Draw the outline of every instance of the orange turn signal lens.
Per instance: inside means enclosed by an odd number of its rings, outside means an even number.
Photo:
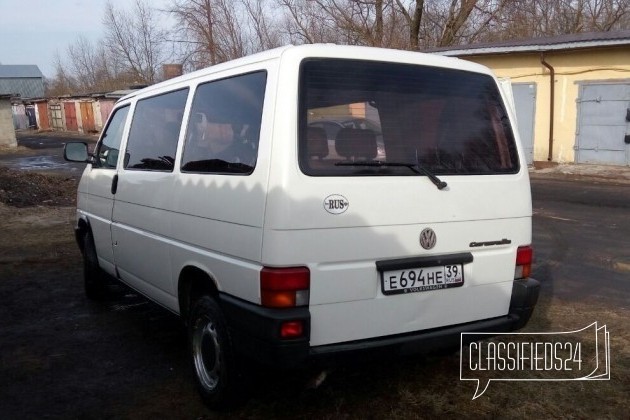
[[[310,278],[310,272],[308,268],[304,267],[274,268],[264,267],[260,273],[261,301],[261,305],[266,307],[279,308],[302,306],[308,305],[309,298]]]
[[[296,295],[295,291],[283,291],[265,290],[261,290],[261,296],[262,306],[279,308],[282,307],[296,307]]]

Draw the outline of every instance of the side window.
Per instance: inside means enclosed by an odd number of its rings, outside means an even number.
[[[102,136],[95,153],[96,159],[96,163],[95,167],[102,168],[116,168],[119,151],[125,125],[129,109],[129,106],[125,106],[114,111],[114,113]]]
[[[124,167],[129,170],[173,171],[177,146],[184,109],[189,89],[180,90],[138,101],[135,109],[126,150]]]
[[[226,174],[252,174],[256,164],[266,81],[266,72],[262,71],[202,84],[196,89],[187,129],[181,168],[183,172]]]

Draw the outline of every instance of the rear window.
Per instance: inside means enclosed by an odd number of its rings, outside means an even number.
[[[438,175],[482,175],[516,173],[519,169],[517,150],[507,115],[494,79],[486,75],[450,69],[413,65],[355,60],[331,59],[309,59],[302,63],[300,74],[300,128],[299,137],[300,167],[304,173],[315,176],[414,175],[418,173],[406,166],[420,166]]]

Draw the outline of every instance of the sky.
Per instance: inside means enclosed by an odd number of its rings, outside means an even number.
[[[63,60],[66,56],[66,47],[82,35],[94,42],[104,37],[104,29],[102,23],[106,1],[102,0],[0,0],[0,64],[36,64],[46,77],[51,78],[55,75],[54,58],[55,52],[58,50]],[[116,9],[132,9],[133,0],[111,0]],[[171,0],[150,0],[151,7],[163,7],[171,3]]]

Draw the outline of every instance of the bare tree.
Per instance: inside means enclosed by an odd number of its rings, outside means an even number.
[[[183,59],[184,62],[192,62],[193,69],[210,64],[215,64],[219,61],[217,57],[217,50],[215,42],[215,29],[216,16],[211,0],[176,0],[170,10],[177,20],[178,24],[177,34],[189,41],[184,46],[185,55]]]
[[[67,68],[64,64],[59,51],[56,51],[54,57],[55,74],[53,78],[49,79],[46,89],[46,96],[60,96],[69,95],[75,93],[77,89],[75,79],[68,73]]]
[[[477,0],[452,0],[449,8],[447,17],[445,21],[440,39],[437,46],[444,46],[453,45],[455,42],[455,38],[458,32],[464,25],[477,3]]]
[[[334,33],[335,25],[322,10],[318,4],[312,1],[298,0],[277,0],[277,5],[285,10],[283,23],[284,27],[283,30],[288,38],[289,42],[298,44],[305,43],[341,42],[338,33]]]
[[[513,0],[277,0],[285,9],[291,22],[292,35],[299,34],[305,42],[331,42],[416,50],[423,47],[436,46],[444,46],[468,42],[476,38],[494,24],[498,24],[500,13],[506,4]],[[325,34],[324,39],[318,39],[312,34]]]
[[[229,0],[215,0],[219,23],[218,40],[219,50],[222,54],[221,61],[225,61],[241,57],[247,55],[250,51],[244,36],[243,21],[243,17],[238,15],[241,10],[236,4]]]
[[[501,40],[517,38],[532,38],[584,32],[597,32],[626,29],[630,29],[630,0],[513,0],[505,3],[496,21],[500,23],[496,26],[489,26],[486,31],[477,37],[481,40]]]
[[[264,0],[242,0],[253,30],[251,35],[254,51],[261,51],[278,47],[282,45],[284,40],[280,30],[279,23],[273,19],[273,17],[269,15],[268,11],[271,7],[265,7],[265,3],[270,4]]]
[[[630,29],[630,1],[626,0],[589,0],[584,2],[583,6],[584,10],[586,30],[593,31],[606,31],[626,29]]]
[[[416,50],[429,47],[454,45],[519,38],[539,37],[590,31],[608,31],[630,28],[630,0],[232,0],[175,0],[167,11],[177,20],[172,37],[160,24],[156,10],[150,8],[145,0],[135,0],[132,11],[116,10],[110,1],[106,5],[103,21],[107,35],[102,42],[93,43],[81,36],[66,49],[68,64],[57,54],[55,58],[56,75],[49,81],[49,91],[59,95],[80,92],[113,90],[135,83],[152,83],[158,80],[159,68],[166,58],[169,38],[179,43],[181,62],[188,68],[196,69],[288,43],[334,43]]]
[[[106,32],[106,43],[110,53],[114,58],[127,67],[138,83],[153,83],[157,81],[161,64],[165,62],[165,50],[167,35],[166,30],[162,29],[158,21],[155,10],[151,9],[144,0],[135,0],[133,10],[129,12],[115,9],[111,1],[107,1],[103,21]]]
[[[310,0],[318,5],[322,12],[326,14],[331,21],[334,22],[335,26],[345,37],[345,43],[382,47],[384,39],[384,13],[386,13],[386,8],[391,8],[392,0]]]
[[[76,41],[67,47],[67,53],[69,60],[69,64],[67,67],[71,72],[75,81],[76,88],[84,92],[105,91],[118,88],[125,83],[122,77],[124,73],[118,67],[114,65],[103,45],[96,46],[85,37],[79,36]],[[63,65],[59,62],[59,66]]]
[[[73,72],[78,84],[81,89],[86,89],[97,84],[97,61],[98,61],[94,47],[90,41],[83,36],[79,36],[76,41],[68,46],[67,51]]]
[[[420,28],[422,20],[424,7],[424,0],[419,0],[413,1],[410,10],[399,0],[396,0],[396,2],[398,9],[405,19],[406,22],[409,29],[409,45],[412,50],[418,49],[419,45],[419,40]]]
[[[182,51],[182,61],[192,68],[200,68],[243,56],[259,50],[273,47],[278,41],[278,31],[270,26],[270,16],[264,12],[263,0],[241,0],[237,1],[221,0],[174,0],[169,12],[174,16],[178,24],[175,32]]]

